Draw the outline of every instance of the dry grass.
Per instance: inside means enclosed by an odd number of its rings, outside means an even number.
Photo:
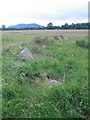
[[[88,35],[88,30],[15,30],[11,31],[5,31],[1,34],[4,35],[11,35],[15,34],[13,35],[17,34],[15,35],[20,34],[25,34],[38,35],[62,35],[62,34],[67,36],[76,35],[81,35],[79,36],[84,35],[84,36]]]

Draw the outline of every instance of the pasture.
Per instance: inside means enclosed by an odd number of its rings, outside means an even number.
[[[76,40],[83,40],[87,41],[88,39],[88,31],[86,30],[29,30],[23,31],[25,30],[21,31],[4,31],[2,34],[2,117],[9,118],[17,118],[15,117],[22,118],[88,118],[88,113],[89,115],[88,108],[88,48],[81,47],[76,44]],[[28,48],[31,52],[35,59],[30,61],[21,60],[19,57],[20,53],[23,48]],[[56,83],[52,83],[48,81],[50,80],[55,80],[58,82]],[[62,39],[59,37],[63,37]]]

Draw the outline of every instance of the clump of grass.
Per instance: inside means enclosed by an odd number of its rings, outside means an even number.
[[[8,100],[14,99],[16,97],[16,93],[14,89],[13,90],[11,86],[7,86],[7,84],[3,89],[4,93],[3,91],[3,99]]]
[[[84,48],[88,48],[89,47],[88,40],[81,39],[83,40],[76,40],[76,45],[77,45]]]
[[[35,43],[41,46],[46,45],[50,45],[52,41],[50,40],[48,40],[50,39],[46,36],[42,37],[36,37],[34,40]]]

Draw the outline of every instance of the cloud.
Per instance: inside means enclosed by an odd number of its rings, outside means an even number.
[[[44,25],[50,21],[54,22],[56,24],[58,24],[62,21],[67,21],[69,20],[73,22],[74,20],[78,22],[78,20],[82,22],[86,20],[87,22],[88,16],[88,0],[81,0],[77,1],[73,0],[44,0],[46,1],[42,0],[0,0],[1,5],[0,8],[0,24],[4,24],[8,25],[20,23],[25,23],[38,22],[42,24],[43,23]],[[58,22],[56,23],[55,21],[56,21]]]

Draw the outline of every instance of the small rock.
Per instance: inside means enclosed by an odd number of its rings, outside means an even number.
[[[42,48],[46,48],[45,44],[44,46],[43,44]]]
[[[40,74],[40,77],[46,79],[47,77],[47,73],[44,72]]]
[[[62,38],[60,37],[58,37],[58,40],[62,40]]]
[[[23,60],[33,60],[34,58],[32,54],[28,48],[24,48],[20,53],[20,59]]]
[[[51,78],[50,82],[53,83],[57,83],[59,81],[55,80],[52,80]]]
[[[58,38],[58,40],[62,41],[63,40],[67,40],[67,37],[62,35],[61,34]]]
[[[48,83],[52,83],[50,84],[55,83],[60,83],[56,80],[52,79],[48,79]]]

